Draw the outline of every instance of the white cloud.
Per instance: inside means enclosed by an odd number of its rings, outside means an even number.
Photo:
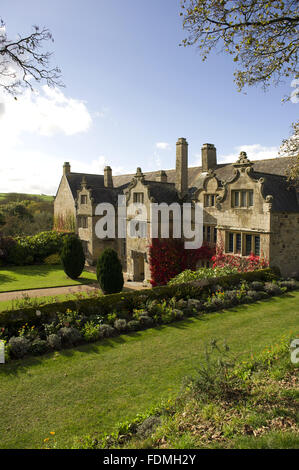
[[[260,144],[253,144],[251,145],[243,145],[235,147],[233,152],[229,154],[219,156],[218,161],[220,163],[230,163],[235,162],[238,158],[241,151],[245,151],[247,154],[247,156],[251,161],[258,160],[268,159],[277,157],[279,148],[274,146],[263,146]]]
[[[245,151],[247,154],[247,156],[251,161],[267,159],[278,157],[278,152],[279,148],[275,146],[263,146],[260,144],[253,144],[249,145],[245,144],[240,146],[235,147],[231,153],[227,154],[223,154],[217,155],[217,159],[218,163],[232,163],[236,162],[239,156],[241,151]],[[194,161],[193,166],[201,166],[201,154],[194,154]]]
[[[169,143],[165,142],[157,142],[156,144],[156,148],[160,149],[161,150],[169,150],[171,147]]]
[[[42,151],[33,150],[23,144],[23,138],[29,134],[46,136],[50,138],[55,135],[60,134],[71,136],[81,132],[85,132],[90,128],[92,121],[90,114],[84,102],[71,98],[66,97],[62,91],[44,86],[39,93],[33,93],[28,90],[16,100],[9,96],[1,96],[0,111],[1,171],[1,192],[26,192],[50,194],[55,194],[61,176],[63,162],[68,159]],[[101,169],[105,163],[102,156],[90,164],[90,169]],[[82,164],[78,161],[78,167]]]

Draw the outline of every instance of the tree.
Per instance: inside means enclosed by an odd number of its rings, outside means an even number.
[[[286,171],[289,180],[297,184],[299,179],[299,121],[292,123],[292,134],[290,138],[284,139],[280,148],[279,155],[284,156],[292,157],[292,160]]]
[[[50,58],[53,53],[47,52],[42,52],[41,49],[45,42],[50,41],[54,42],[51,32],[45,26],[41,29],[37,26],[33,26],[33,32],[23,37],[20,36],[14,40],[8,39],[4,21],[0,18],[0,87],[9,93],[15,95],[21,92],[25,88],[33,89],[32,81],[37,82],[45,81],[48,86],[64,86],[60,80],[61,72],[58,67],[50,68]]]
[[[237,0],[233,2],[229,0],[182,0],[183,27],[190,35],[181,42],[183,46],[197,45],[201,51],[202,56],[204,61],[211,51],[220,47],[221,51],[230,54],[239,67],[234,74],[236,83],[240,92],[245,86],[260,85],[265,89],[272,83],[276,84],[280,83],[282,78],[290,76],[296,79],[299,77],[298,67],[298,57],[299,37],[298,33],[299,17],[298,0]]]
[[[68,277],[72,279],[77,279],[81,274],[83,270],[85,263],[85,257],[81,241],[75,235],[71,235],[64,238],[61,254],[61,260],[64,270]]]
[[[123,287],[124,281],[121,263],[119,259],[116,251],[110,248],[106,248],[102,253],[98,259],[97,266],[97,278],[101,288],[104,294],[109,294],[116,293],[121,291]]]

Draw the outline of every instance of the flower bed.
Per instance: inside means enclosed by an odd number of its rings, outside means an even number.
[[[82,299],[82,303],[78,302],[77,308],[67,308],[63,311],[56,310],[60,304],[47,305],[47,313],[35,309],[30,322],[10,322],[0,328],[0,339],[5,341],[7,358],[21,358],[27,355],[38,355],[51,351],[75,346],[81,343],[91,342],[123,333],[135,331],[180,320],[189,316],[195,316],[245,303],[249,303],[268,298],[274,295],[280,295],[288,290],[299,289],[299,283],[293,280],[269,280],[270,270],[263,272],[264,281],[254,279],[251,272],[253,280],[238,280],[230,283],[229,287],[220,279],[204,287],[185,284],[173,287],[166,287],[136,293],[116,294],[95,299]],[[258,278],[262,277],[260,272]]]

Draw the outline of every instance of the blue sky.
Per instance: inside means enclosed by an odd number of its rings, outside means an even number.
[[[179,47],[179,43],[185,36],[179,11],[180,2],[176,0],[113,0],[87,0],[83,2],[75,0],[15,0],[2,2],[1,16],[6,23],[6,31],[10,38],[28,33],[33,24],[49,27],[56,42],[45,46],[54,52],[51,64],[60,66],[66,87],[58,91],[40,87],[38,94],[27,93],[16,102],[7,97],[0,97],[3,103],[0,115],[1,161],[2,179],[0,191],[25,191],[35,193],[55,194],[60,179],[63,161],[70,161],[73,171],[102,172],[104,164],[111,165],[115,173],[129,173],[141,166],[144,171],[173,168],[175,164],[175,143],[178,137],[186,137],[189,143],[189,167],[199,164],[202,143],[214,143],[217,148],[218,161],[232,161],[243,148],[251,159],[275,157],[282,139],[289,136],[291,122],[298,118],[298,104],[290,102],[282,105],[281,98],[292,91],[291,85],[292,77],[284,84],[265,93],[260,88],[251,88],[239,94],[233,81],[234,65],[228,56],[213,54],[203,64],[197,49]]]

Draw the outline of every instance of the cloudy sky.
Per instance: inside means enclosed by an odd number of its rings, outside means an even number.
[[[233,79],[234,66],[229,57],[214,54],[203,64],[196,49],[178,47],[184,37],[179,10],[179,0],[113,0],[86,0],[82,2],[75,0],[9,0],[1,2],[1,16],[5,22],[9,38],[27,34],[35,24],[48,27],[52,32],[56,42],[47,44],[47,49],[53,51],[52,66],[58,65],[62,70],[65,88],[51,89],[42,84],[34,93],[28,91],[16,101],[0,93],[1,192],[22,192],[55,194],[61,177],[63,161],[69,161],[74,172],[102,173],[105,164],[111,165],[115,174],[132,172],[140,165],[143,171],[173,168],[175,163],[175,143],[178,137],[186,137],[189,143],[189,166],[200,164],[200,150],[203,143],[215,143],[219,162],[234,161],[241,150],[245,150],[251,159],[276,157],[281,140],[289,135],[291,122],[298,118],[298,103],[282,104],[281,99],[292,91],[291,85],[292,79],[266,93],[256,88],[246,90],[246,94],[237,92]]]

